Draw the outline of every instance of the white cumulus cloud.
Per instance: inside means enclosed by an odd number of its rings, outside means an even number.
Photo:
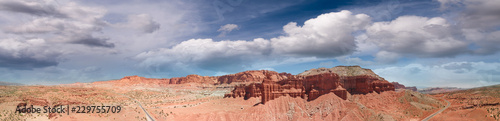
[[[320,15],[316,18],[313,18],[306,21],[303,26],[297,26],[298,23],[292,22],[284,26],[283,29],[286,35],[271,39],[272,45],[275,52],[276,53],[284,54],[292,56],[304,56],[327,57],[335,57],[353,53],[356,49],[356,44],[352,33],[363,29],[371,23],[369,15],[361,14],[353,15],[350,11],[344,10],[339,12],[333,12]]]
[[[107,23],[101,19],[107,13],[105,9],[98,7],[89,7],[80,5],[74,2],[71,2],[63,4],[58,4],[53,1],[33,1],[25,0],[15,1],[7,0],[0,2],[0,10],[12,13],[15,15],[19,14],[20,19],[28,19],[28,21],[9,21],[11,24],[4,29],[5,32],[21,36],[28,35],[34,35],[42,38],[48,41],[65,43],[80,44],[92,47],[100,47],[113,48],[114,44],[109,42],[107,37],[95,35],[100,33],[103,27],[107,25]],[[34,17],[21,17],[24,15],[29,15]]]
[[[165,67],[169,69],[175,68],[175,65],[194,65],[194,67],[224,71],[229,70],[238,70],[242,68],[242,65],[249,65],[253,61],[257,60],[270,53],[269,41],[262,39],[256,39],[252,41],[214,41],[211,39],[190,39],[172,47],[173,48],[159,48],[161,49],[141,53],[134,58],[142,60],[140,65],[148,67],[161,68]]]
[[[469,51],[467,47],[469,43],[458,37],[460,31],[458,31],[443,18],[439,17],[430,18],[417,16],[402,16],[390,22],[376,22],[366,29],[369,40],[378,45],[382,51],[386,51],[386,54],[382,53],[376,55],[387,55],[387,52],[396,53],[401,55],[421,57],[452,57],[457,55],[466,53]],[[390,57],[395,57],[392,53]]]
[[[184,66],[189,65],[196,67],[215,71],[240,70],[247,68],[257,62],[272,61],[277,58],[314,57],[314,58],[335,57],[353,53],[356,49],[356,43],[354,39],[353,32],[364,29],[370,22],[370,17],[363,14],[354,15],[348,11],[339,11],[320,15],[305,22],[303,26],[298,26],[294,21],[286,25],[282,28],[286,35],[281,36],[267,40],[267,39],[258,38],[250,41],[245,41],[241,40],[235,41],[226,40],[222,41],[215,41],[211,39],[192,39],[185,41],[170,48],[162,48],[141,53],[134,57],[141,62],[140,65],[144,67],[155,68],[173,68],[180,65]],[[221,27],[218,31],[229,32],[239,27],[233,24],[229,24]]]

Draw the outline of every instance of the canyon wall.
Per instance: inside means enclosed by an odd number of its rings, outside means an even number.
[[[252,97],[261,97],[261,103],[265,103],[278,97],[287,95],[293,97],[300,97],[309,101],[313,100],[322,95],[333,93],[341,98],[345,100],[347,97],[347,93],[354,94],[365,94],[373,92],[379,93],[385,91],[394,91],[395,89],[393,84],[380,77],[368,69],[364,69],[358,66],[341,66],[328,69],[324,68],[312,69],[297,75],[287,75],[287,78],[277,81],[272,78],[273,73],[265,74],[267,75],[260,84],[258,83],[251,84],[245,87],[239,86],[234,89],[230,94],[226,94],[226,97],[239,97],[235,95],[240,95],[242,88],[246,89],[244,99],[248,99]]]

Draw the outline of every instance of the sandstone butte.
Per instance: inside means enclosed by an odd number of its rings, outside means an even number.
[[[324,94],[332,93],[345,100],[347,97],[347,93],[352,94],[365,94],[373,92],[394,91],[395,89],[394,84],[389,82],[376,74],[371,70],[362,68],[359,66],[338,66],[331,68],[321,68],[308,70],[297,75],[293,75],[288,73],[279,73],[274,71],[262,70],[254,70],[241,72],[234,74],[219,76],[209,76],[189,75],[185,77],[179,77],[167,79],[162,79],[148,78],[136,76],[128,76],[118,80],[93,82],[93,84],[100,85],[107,84],[115,86],[135,86],[139,85],[148,86],[166,86],[172,84],[187,84],[189,83],[211,85],[227,85],[235,88],[228,94],[223,97],[243,97],[244,99],[248,99],[252,97],[261,97],[261,103],[265,104],[265,103],[278,97],[287,95],[293,97],[300,97],[309,101],[313,100]]]
[[[261,97],[261,103],[265,104],[265,103],[278,97],[287,95],[293,97],[300,97],[309,101],[313,100],[324,94],[333,93],[346,101],[347,93],[354,94],[367,94],[373,92],[394,91],[395,89],[394,85],[383,78],[377,75],[369,69],[365,69],[358,66],[338,66],[329,69],[325,68],[313,69],[304,72],[297,75],[287,75],[282,79],[276,81],[271,73],[266,73],[267,78],[263,79],[261,83],[254,83],[247,85],[243,85],[236,86],[234,90],[230,93],[225,95],[225,97],[243,97],[244,99],[248,99],[252,97]]]

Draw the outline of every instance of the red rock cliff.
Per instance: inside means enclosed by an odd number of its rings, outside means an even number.
[[[365,69],[358,66],[338,66],[331,68],[324,68],[312,69],[296,75],[292,75],[287,73],[278,73],[274,71],[261,70],[257,71],[248,71],[222,76],[209,76],[189,75],[185,77],[180,77],[168,79],[159,79],[147,78],[136,76],[129,76],[118,80],[95,82],[92,84],[111,84],[117,86],[134,86],[138,85],[149,86],[165,86],[171,84],[182,84],[191,83],[215,85],[224,84],[239,85],[232,90],[230,94],[226,94],[225,97],[244,97],[244,99],[248,99],[252,97],[262,97],[262,103],[272,100],[278,97],[288,95],[288,96],[306,98],[310,101],[315,99],[322,95],[330,93],[334,93],[343,99],[347,99],[347,93],[354,94],[365,94],[373,92],[394,91],[395,89],[394,84],[390,83],[383,78],[377,75],[369,69]]]
[[[286,79],[288,76],[292,76],[291,74],[287,73],[280,73],[273,71],[261,70],[257,70],[259,71],[253,70],[255,71],[247,71],[234,74],[226,75],[218,77],[217,83],[220,84],[229,84],[237,82],[239,83],[258,82],[262,82],[265,77],[266,79],[266,74],[269,74],[270,76],[270,80],[275,82]]]
[[[274,73],[268,73],[265,79],[263,79],[261,84],[251,84],[245,87],[245,99],[262,96],[261,99],[261,103],[265,103],[278,97],[288,95],[294,97],[298,97],[305,98],[309,101],[313,100],[324,94],[333,93],[343,99],[347,99],[347,93],[356,94],[365,94],[375,92],[379,93],[385,91],[394,91],[395,89],[394,84],[390,83],[377,75],[369,69],[364,69],[358,66],[340,66],[329,69],[323,68],[309,70],[296,76],[288,75],[281,80],[276,81],[277,78],[272,78]],[[236,87],[230,95],[242,95],[236,93],[242,93],[239,91],[241,87]]]

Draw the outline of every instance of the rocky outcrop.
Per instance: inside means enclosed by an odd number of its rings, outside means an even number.
[[[307,98],[308,101],[314,100],[320,96],[325,94],[332,93],[343,99],[347,99],[347,93],[356,94],[365,94],[373,92],[379,93],[385,91],[394,91],[395,89],[393,84],[380,77],[368,69],[364,69],[358,66],[343,66],[339,67],[335,67],[330,69],[323,68],[310,70],[295,76],[293,75],[288,75],[283,80],[275,81],[276,78],[273,78],[273,73],[268,73],[265,79],[263,79],[261,84],[256,83],[245,86],[245,99],[262,96],[261,103],[265,103],[278,97],[288,95],[292,97],[296,97]],[[225,97],[235,97],[241,93],[242,87],[237,87],[229,94]]]
[[[183,84],[190,83],[207,84],[212,84],[217,83],[217,77],[204,76],[196,75],[192,74],[194,75],[189,75],[185,77],[180,77],[168,79],[166,80],[169,80],[169,84]]]
[[[417,92],[419,90],[414,86],[410,87],[405,87],[405,89],[410,90]]]
[[[235,85],[242,84],[248,84],[256,82],[261,83],[264,78],[266,78],[265,74],[269,74],[271,81],[275,82],[286,79],[294,75],[287,73],[279,73],[274,71],[262,70],[250,70],[252,71],[247,71],[234,74],[225,75],[221,76],[211,76],[189,75],[185,77],[177,77],[168,79],[162,78],[164,79],[148,78],[137,76],[128,76],[118,80],[93,82],[92,84],[97,85],[105,85],[107,84],[117,86],[134,86],[138,85],[149,86],[165,86],[171,84],[185,84],[189,83],[202,84],[216,85],[223,84],[231,84]]]
[[[394,85],[395,89],[405,89],[415,91],[417,91],[417,88],[415,86],[409,87],[404,86],[406,85],[400,84],[397,82],[390,82]]]
[[[245,87],[245,98],[244,98],[245,100],[250,98],[253,97],[258,97],[262,96],[262,84],[257,83],[254,83],[250,84],[251,85]]]
[[[308,97],[308,101],[313,100],[320,96],[331,92],[341,85],[340,82],[340,78],[337,74],[333,73],[322,73],[320,74],[307,76],[303,77],[304,82],[303,80],[305,91],[305,93],[309,94]]]
[[[283,80],[292,75],[288,73],[279,73],[274,71],[262,70],[257,71],[253,70],[255,71],[247,71],[234,74],[226,75],[221,76],[217,78],[217,84],[222,84],[241,83],[247,83],[258,82],[262,82],[265,77],[266,79],[266,74],[269,74],[270,76],[270,80],[276,82],[280,80]]]
[[[280,86],[276,83],[271,81],[271,79],[267,78],[268,79],[264,79],[264,82],[263,80],[261,89],[262,91],[262,95],[261,102],[264,103],[270,100],[272,100],[278,97],[280,95],[278,95],[274,92],[279,92],[280,90]]]
[[[318,98],[320,96],[319,91],[315,90],[317,89],[312,89],[311,92],[310,90],[308,94],[307,92],[308,96],[308,101]]]
[[[395,89],[394,85],[392,83],[388,83],[387,81],[376,80],[378,81],[375,81],[371,83],[372,87],[370,88],[374,89],[372,90],[378,93],[385,91],[391,90],[394,91]]]
[[[279,73],[274,71],[260,70],[248,71],[222,76],[209,76],[189,75],[185,77],[180,77],[168,79],[159,79],[147,78],[136,76],[131,76],[125,77],[119,80],[96,82],[92,84],[110,84],[116,86],[133,86],[137,85],[154,86],[165,86],[171,84],[185,84],[190,83],[210,85],[214,85],[229,84],[229,86],[236,85],[230,93],[225,95],[225,97],[244,97],[245,100],[254,97],[262,97],[262,103],[272,100],[278,97],[287,95],[293,97],[307,98],[308,101],[314,100],[320,96],[330,93],[334,93],[335,94],[343,99],[347,99],[347,93],[354,94],[365,94],[373,92],[394,91],[394,84],[388,82],[383,78],[377,75],[369,69],[365,69],[358,66],[338,66],[331,68],[321,68],[308,70],[297,75],[293,75],[288,73]]]
[[[286,79],[281,81],[275,82],[272,77],[272,73],[268,74],[267,74],[266,78],[263,79],[262,83],[254,83],[247,85],[249,86],[240,85],[235,87],[229,94],[225,94],[224,98],[225,97],[240,97],[243,95],[245,100],[254,97],[262,97],[260,102],[264,103],[270,100],[272,100],[281,96],[285,96],[287,95],[293,97],[298,97],[305,98],[305,89],[303,85],[303,80],[292,78]],[[242,90],[244,90],[243,94],[242,95]]]
[[[400,84],[397,82],[390,82],[394,85],[395,89],[405,89],[405,86],[401,84]]]
[[[302,73],[298,74],[298,76],[308,77],[316,75],[320,75],[329,74],[333,73],[338,75],[339,81],[338,83],[350,93],[353,94],[366,94],[372,92],[380,92],[389,90],[393,90],[394,86],[383,78],[374,73],[372,70],[368,69],[361,68],[360,66],[339,66],[331,68],[321,68],[308,70]],[[332,83],[337,83],[336,81]]]
[[[230,94],[225,94],[224,98],[225,97],[234,97],[232,98],[240,97],[244,97],[246,92],[248,92],[244,89],[246,88],[245,85],[237,85],[239,86],[235,86],[234,90],[232,90]]]
[[[270,100],[272,100],[281,96],[283,96],[287,95],[293,97],[299,97],[303,98],[305,97],[305,93],[302,81],[297,79],[289,79],[277,82],[272,81],[272,80],[268,74],[267,78],[263,80],[261,88],[262,92],[261,91],[262,94],[261,103],[265,103]]]
[[[333,93],[344,100],[348,99],[347,98],[347,93],[348,93],[346,89],[345,89],[339,85],[334,91],[333,89]]]

